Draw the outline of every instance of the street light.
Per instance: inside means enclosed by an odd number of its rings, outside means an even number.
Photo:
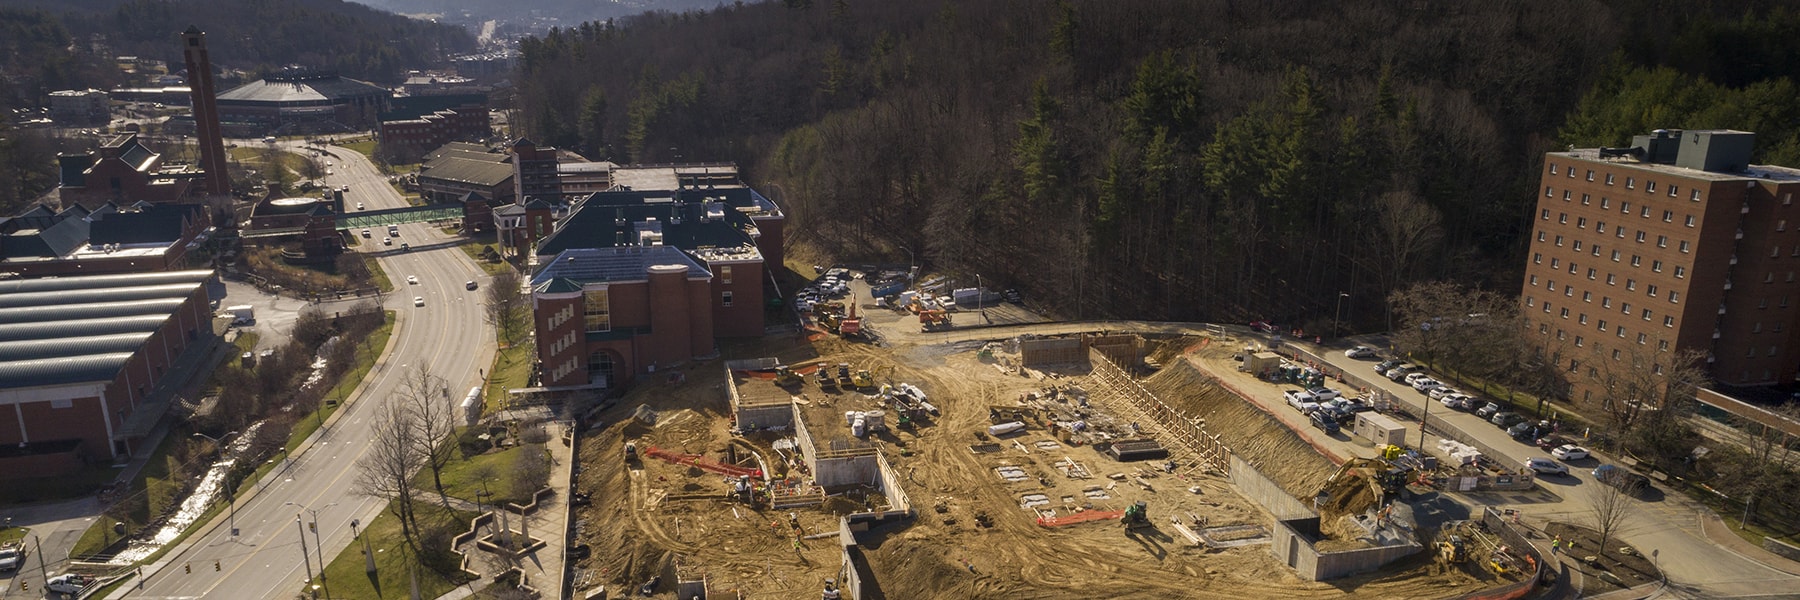
[[[311,508],[292,502],[286,502],[285,505],[295,506],[309,513],[312,517],[312,528],[315,538],[315,551],[318,557],[319,569],[319,582],[323,584],[326,596],[330,597],[329,587],[325,572],[326,565],[322,555],[322,541],[320,537],[318,513],[337,504],[337,502],[329,503],[316,509]],[[305,527],[301,527],[301,538],[303,556],[306,552],[304,540]],[[296,523],[300,524],[300,515],[296,514]]]
[[[1334,312],[1333,331],[1334,335],[1341,335],[1341,306],[1344,298],[1348,297],[1347,292],[1339,291]]]
[[[311,557],[306,549],[306,545],[304,540],[305,528],[300,515],[297,512],[295,520],[297,528],[299,533],[300,545],[307,575],[306,582],[310,587],[313,583],[313,577],[311,567]],[[289,506],[294,503],[288,502]],[[314,595],[316,598],[316,591]]]
[[[229,504],[229,527],[231,536],[236,538],[239,534],[239,530],[235,525],[235,490],[232,481],[231,469],[227,469],[222,475],[225,486],[225,496]],[[238,431],[234,430],[216,438],[198,432],[192,433],[193,437],[201,437],[213,442],[215,446],[215,460],[221,458],[224,446],[224,440],[238,434]]]

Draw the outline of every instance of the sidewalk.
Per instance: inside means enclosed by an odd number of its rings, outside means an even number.
[[[523,573],[526,584],[537,590],[546,598],[561,598],[567,574],[565,565],[568,528],[570,488],[575,452],[571,433],[556,421],[545,425],[552,437],[546,444],[552,463],[548,484],[553,491],[528,510],[530,537],[543,541],[544,546],[520,557],[517,565]],[[489,584],[505,568],[501,559],[485,552],[471,548],[471,568],[480,570],[480,578],[455,588],[435,600],[460,600],[470,597]],[[509,529],[517,530],[523,521],[519,511],[508,509]]]
[[[1800,564],[1778,555],[1744,539],[1729,530],[1729,526],[1719,515],[1707,509],[1696,517],[1707,541],[1769,568],[1793,575],[1800,575]]]

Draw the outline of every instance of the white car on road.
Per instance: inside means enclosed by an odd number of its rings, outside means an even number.
[[[425,299],[421,296],[416,296],[413,300],[414,305],[417,307],[423,307],[425,304]]]
[[[1538,457],[1528,459],[1527,463],[1527,467],[1540,475],[1552,475],[1563,476],[1568,474],[1568,470],[1566,466],[1546,458]]]
[[[1357,346],[1345,351],[1345,357],[1356,359],[1374,357],[1377,353],[1375,349],[1367,346]]]
[[[48,591],[73,595],[81,593],[86,587],[93,584],[95,579],[77,574],[69,573],[50,578],[45,586]]]
[[[419,281],[416,276],[412,275],[408,275],[406,279],[409,285],[418,285]]]
[[[1578,460],[1590,457],[1590,451],[1583,447],[1570,444],[1560,446],[1552,450],[1552,456],[1560,460],[1567,461]]]
[[[1411,384],[1414,389],[1423,392],[1428,392],[1432,389],[1445,385],[1436,380],[1429,377],[1423,377],[1415,380]]]

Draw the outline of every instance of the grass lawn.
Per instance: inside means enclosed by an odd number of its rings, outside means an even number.
[[[366,599],[409,598],[411,591],[410,569],[416,567],[420,598],[437,598],[465,581],[460,571],[448,576],[419,565],[419,561],[404,541],[399,521],[385,510],[360,532],[374,553],[377,570],[374,574],[367,573],[362,542],[354,542],[334,558],[325,569],[325,579],[331,590],[331,597],[341,599]],[[446,511],[437,505],[421,502],[415,505],[420,520],[434,519],[455,523],[457,533],[463,531],[474,514]]]
[[[514,271],[513,267],[504,261],[496,263],[486,261],[481,256],[483,247],[495,244],[491,237],[485,237],[480,239],[465,242],[459,245],[460,249],[487,274],[491,276]]]
[[[384,323],[370,334],[358,348],[354,366],[345,373],[336,385],[326,393],[325,398],[339,400],[336,404],[329,402],[314,414],[302,417],[295,425],[286,446],[287,450],[291,452],[337,410],[343,406],[342,402],[364,379],[383,350],[391,334],[396,312],[389,310],[384,312]]]
[[[9,528],[0,528],[0,545],[2,545],[18,541],[23,539],[29,530],[22,527],[13,527]]]
[[[185,439],[185,433],[170,432],[155,449],[138,475],[130,484],[128,494],[146,494],[147,505],[144,509],[131,512],[122,519],[128,533],[136,533],[155,515],[159,515],[179,499],[176,495],[183,490],[184,482],[173,480],[169,470],[169,457],[177,441]],[[85,531],[70,551],[70,556],[85,556],[101,551],[109,542],[118,538],[109,528],[115,517],[108,516],[98,519]]]
[[[530,501],[528,497],[514,497],[511,491],[510,476],[513,464],[521,453],[529,448],[535,451],[542,451],[542,445],[527,444],[483,454],[464,460],[460,456],[445,466],[442,475],[446,493],[450,496],[472,502],[487,504],[498,502],[510,502],[522,504]],[[487,489],[494,494],[489,497],[479,497],[477,493],[482,490],[482,483],[476,476],[483,465],[492,466],[495,478],[487,482]],[[429,496],[436,498],[429,469],[421,469],[416,479],[418,488],[422,491],[429,491]]]
[[[529,380],[533,352],[529,344],[520,342],[497,351],[484,394],[484,412],[490,413],[500,410],[506,397],[508,389],[525,387]]]
[[[373,162],[373,154],[377,143],[371,139],[364,140],[347,143],[339,143],[338,146],[352,150],[362,154]]]
[[[386,273],[379,265],[377,260],[374,256],[365,254],[362,258],[374,284],[383,292],[391,292],[395,290],[394,285]]]

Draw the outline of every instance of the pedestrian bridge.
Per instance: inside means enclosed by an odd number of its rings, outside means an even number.
[[[446,203],[412,207],[348,212],[338,217],[336,224],[336,230],[357,230],[367,228],[380,228],[392,225],[436,221],[451,219],[461,219],[464,215],[464,205]]]

